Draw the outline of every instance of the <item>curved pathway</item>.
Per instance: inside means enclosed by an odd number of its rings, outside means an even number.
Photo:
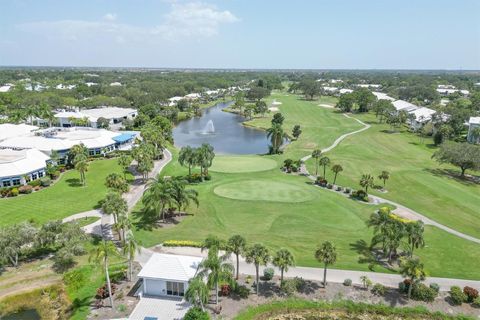
[[[433,220],[425,216],[414,210],[393,201],[374,195],[369,195],[375,204],[385,203],[390,204],[396,207],[393,211],[394,213],[407,219],[415,220],[419,220],[427,225],[431,225],[449,233],[469,241],[475,242],[480,244],[480,239],[474,237],[460,232]],[[332,150],[342,141],[347,137],[364,131],[371,127],[371,126],[358,119],[345,114],[342,114],[346,117],[355,120],[364,126],[363,128],[343,135],[336,139],[333,144],[326,148],[321,150],[323,154]],[[311,180],[315,181],[317,178],[309,173],[304,163],[300,167],[300,172]],[[311,154],[300,159],[304,162],[311,158]],[[344,195],[344,193],[338,192],[333,189],[324,189],[326,190],[338,193]]]

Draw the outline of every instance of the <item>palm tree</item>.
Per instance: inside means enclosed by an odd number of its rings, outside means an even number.
[[[219,256],[219,251],[217,247],[211,247],[208,252],[207,258],[201,262],[199,268],[200,272],[198,274],[201,278],[206,277],[208,286],[215,289],[215,294],[216,298],[215,303],[218,304],[218,300],[219,282],[223,281],[230,282],[233,276],[234,269],[232,264],[226,262],[228,259],[228,255]]]
[[[246,239],[240,235],[235,235],[231,237],[230,237],[227,243],[227,252],[235,254],[236,258],[236,280],[240,279],[239,278],[239,256],[244,253],[246,246]]]
[[[113,215],[114,220],[114,224],[118,224],[117,223],[119,216],[124,215],[128,212],[128,206],[126,202],[119,193],[112,191],[107,194],[105,198],[102,202],[102,210],[105,214],[109,215]]]
[[[318,174],[319,160],[322,153],[323,152],[319,149],[315,149],[312,153],[311,157],[315,159],[315,176],[318,176]]]
[[[123,214],[118,215],[118,220],[115,226],[118,230],[117,232],[119,233],[121,241],[125,244],[127,231],[131,229],[133,225],[132,221],[129,215],[125,213],[121,213]]]
[[[104,240],[98,244],[92,251],[89,258],[89,262],[93,260],[96,263],[102,263],[103,265],[107,283],[107,287],[109,295],[110,305],[112,308],[114,307],[112,293],[111,284],[109,275],[108,264],[108,260],[110,256],[114,256],[118,254],[117,250],[112,241]]]
[[[216,236],[214,235],[208,235],[206,239],[203,242],[201,248],[202,252],[205,250],[218,250],[224,247],[224,241]]]
[[[191,170],[193,165],[194,166],[196,162],[196,160],[195,149],[189,146],[183,146],[179,152],[178,161],[181,166],[188,166],[189,173],[189,177],[191,174]]]
[[[88,161],[89,160],[83,159],[79,160],[76,160],[75,163],[75,168],[80,174],[80,179],[82,183],[83,186],[87,185],[86,184],[86,177],[85,172],[88,171],[89,164]],[[80,157],[78,156],[77,156],[76,159]]]
[[[411,296],[412,287],[417,283],[421,281],[425,280],[426,276],[426,271],[425,273],[423,262],[422,264],[418,258],[410,258],[406,259],[403,259],[400,264],[400,272],[402,276],[410,279],[410,284],[408,288],[408,300]]]
[[[331,169],[334,174],[334,179],[333,184],[337,183],[336,182],[337,177],[338,173],[342,172],[343,171],[343,167],[340,165],[338,164],[334,164],[336,165],[333,165]]]
[[[172,198],[173,202],[175,203],[179,211],[188,207],[192,200],[198,207],[199,203],[198,196],[198,192],[193,189],[185,189],[188,183],[184,177],[179,176],[174,178],[170,179]]]
[[[197,276],[189,280],[189,285],[187,290],[185,293],[185,299],[190,303],[195,306],[199,306],[204,311],[204,306],[208,301],[208,297],[209,295],[207,286],[201,277]]]
[[[325,157],[320,158],[319,162],[323,167],[323,172],[324,174],[323,176],[326,180],[326,167],[330,164],[330,160],[329,158],[325,156]]]
[[[246,262],[249,263],[253,263],[255,267],[256,271],[256,293],[259,293],[259,265],[265,265],[269,262],[271,257],[267,248],[262,245],[257,243],[247,249],[245,254]]]
[[[368,193],[368,188],[374,186],[374,177],[370,174],[363,174],[360,181],[359,185],[365,188],[365,192]]]
[[[165,221],[164,211],[167,206],[170,206],[173,200],[172,194],[171,185],[170,181],[164,179],[161,175],[157,175],[157,177],[149,180],[146,187],[142,201],[146,209],[154,212],[158,214],[159,218]]]
[[[277,251],[272,261],[273,265],[279,268],[281,272],[281,283],[283,282],[284,274],[284,272],[288,272],[288,268],[295,265],[295,261],[294,257],[291,253],[291,252],[286,249],[279,249],[281,250]]]
[[[129,185],[125,178],[120,175],[121,174],[115,173],[111,173],[106,177],[105,186],[110,189],[111,189],[120,193],[124,193],[128,191],[129,187]]]
[[[386,180],[388,180],[390,176],[390,173],[387,171],[382,171],[380,175],[377,177],[382,180],[383,180],[384,188],[386,184]]]
[[[327,284],[326,280],[327,270],[327,266],[329,265],[333,265],[336,261],[337,257],[336,250],[335,246],[330,242],[328,241],[324,241],[316,251],[315,254],[315,258],[320,262],[324,264],[324,278],[323,283],[325,288]]]
[[[286,138],[286,134],[283,129],[281,125],[277,123],[273,123],[271,128],[266,129],[267,133],[267,138],[270,138],[272,148],[272,152],[273,154],[277,154],[283,142],[284,138]]]
[[[132,161],[132,157],[128,154],[122,154],[119,158],[118,160],[118,164],[122,167],[124,176],[124,179],[126,179],[126,174],[129,167]]]
[[[123,254],[127,256],[128,262],[128,269],[129,281],[132,281],[133,277],[133,261],[137,252],[139,253],[141,252],[141,248],[139,243],[135,238],[132,231],[130,230],[129,230],[126,235],[124,244],[123,249]]]
[[[212,165],[215,155],[213,146],[207,143],[203,143],[200,147],[196,149],[195,153],[196,157],[196,161],[197,161],[201,168],[201,173],[202,177],[208,175],[208,168]]]
[[[418,221],[414,223],[408,223],[406,226],[406,235],[407,233],[408,242],[410,246],[410,257],[413,257],[413,252],[415,248],[421,248],[425,246],[424,235],[424,225],[422,221]]]

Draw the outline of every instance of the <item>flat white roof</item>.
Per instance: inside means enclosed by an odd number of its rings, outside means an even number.
[[[46,161],[50,159],[48,156],[38,150],[34,149],[22,150],[4,149],[0,149],[0,177],[22,176],[23,175],[46,167]]]
[[[480,124],[480,117],[470,117],[469,122],[469,124]]]
[[[378,88],[382,86],[379,84],[357,84],[358,87],[366,88],[370,88],[370,87],[374,88]]]
[[[351,93],[354,91],[351,89],[347,89],[343,88],[339,90],[340,95],[341,94]]]
[[[82,128],[63,128],[55,130],[48,129],[43,131],[43,133],[51,130],[52,134],[46,136],[36,135],[23,136],[13,137],[0,142],[0,147],[28,149],[35,148],[48,154],[53,150],[57,151],[70,149],[73,145],[84,144],[88,149],[101,148],[115,144],[115,141],[111,138],[121,135],[120,133],[102,129]]]
[[[393,105],[397,111],[404,110],[402,111],[410,112],[415,110],[419,108],[419,107],[413,104],[403,100],[396,100],[392,102]]]
[[[109,107],[100,107],[102,108],[88,109],[76,112],[64,111],[55,114],[55,118],[72,118],[81,119],[86,118],[92,122],[96,122],[98,118],[102,117],[106,119],[117,119],[126,117],[137,112],[136,110],[131,108]]]
[[[33,131],[39,129],[37,128],[39,127],[25,124],[19,124],[3,123],[5,124],[0,124],[0,141],[2,141],[9,138],[14,137],[22,136],[30,134]]]
[[[372,92],[372,94],[374,94],[377,98],[379,100],[384,100],[395,101],[395,99],[391,97],[384,93],[380,92]]]
[[[416,115],[415,116],[415,118],[417,122],[423,122],[428,121],[431,119],[432,115],[436,113],[436,111],[432,109],[424,107],[421,107],[409,113]]]
[[[197,272],[197,270],[203,258],[199,257],[154,253],[147,262],[138,275],[141,278],[149,278],[169,280],[182,281],[186,282],[193,278]]]

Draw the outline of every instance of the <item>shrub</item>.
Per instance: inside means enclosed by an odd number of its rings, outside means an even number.
[[[14,197],[18,196],[19,192],[19,189],[17,188],[12,188],[10,191],[9,195],[12,197]]]
[[[472,306],[473,305],[475,307],[480,308],[480,297],[477,297],[473,302]]]
[[[41,181],[37,179],[38,180],[35,180],[28,182],[28,186],[29,185],[33,187],[36,187],[41,185]]]
[[[231,288],[229,284],[222,284],[220,290],[222,296],[229,296],[231,291]]]
[[[465,286],[463,290],[463,292],[466,296],[467,298],[467,302],[471,303],[476,299],[479,297],[479,291],[471,287],[467,286]]]
[[[374,295],[381,296],[385,295],[386,289],[382,284],[378,283],[374,285],[371,291]]]
[[[264,280],[268,281],[273,279],[274,273],[274,269],[272,268],[265,268],[264,271],[263,276]]]
[[[108,288],[107,289],[107,284],[106,284],[101,287],[97,289],[96,296],[97,299],[104,299],[109,297]],[[112,283],[111,285],[112,295],[112,297],[115,293],[116,289],[116,285]]]
[[[238,285],[234,287],[233,293],[240,297],[240,298],[244,299],[248,298],[248,297],[250,293],[250,289],[243,285]]]
[[[328,181],[323,177],[317,177],[315,183],[316,184],[320,186],[325,187],[327,185]]]
[[[340,186],[337,186],[336,189],[336,191],[341,191],[344,189]]]
[[[358,200],[360,200],[368,202],[368,194],[362,189],[354,191],[353,191],[351,195],[354,198]]]
[[[29,185],[25,185],[18,188],[19,193],[24,194],[28,194],[32,193],[33,189],[33,187]]]
[[[196,173],[192,173],[191,175],[187,175],[187,177],[186,178],[189,183],[198,183],[202,181],[202,178],[200,174]]]
[[[413,286],[411,295],[412,299],[419,301],[429,302],[433,302],[434,300],[437,296],[437,292],[433,289],[429,287],[428,287],[424,284],[420,283]]]
[[[329,189],[333,189],[333,185],[329,183],[327,185],[328,190]]]
[[[167,240],[163,242],[163,246],[168,247],[191,247],[200,248],[202,247],[202,243],[197,241],[185,240]]]
[[[248,275],[246,278],[245,282],[248,284],[252,282],[252,278],[253,279],[251,275]]]
[[[344,192],[347,194],[349,194],[351,191],[351,189],[347,187],[347,189],[346,187]]]
[[[343,283],[345,287],[346,286],[351,286],[352,284],[352,280],[350,279],[345,279]]]
[[[467,298],[466,294],[464,294],[460,287],[456,286],[452,286],[450,289],[450,298],[453,304],[456,305],[460,305],[467,300]]]
[[[437,294],[438,294],[440,290],[440,286],[436,283],[431,283],[429,286],[429,287],[437,292]]]
[[[288,279],[283,281],[282,282],[280,288],[282,292],[283,293],[288,296],[290,296],[294,294],[297,290],[296,283],[294,279]]]
[[[361,275],[360,280],[364,288],[367,289],[372,285],[372,281],[366,276],[362,276]]]
[[[403,281],[398,284],[398,288],[400,293],[407,293],[408,291],[408,285],[404,282],[406,281]]]
[[[46,187],[50,186],[52,182],[52,180],[48,177],[44,177],[40,179],[41,186]]]
[[[206,181],[210,181],[211,180],[211,176],[212,175],[208,174],[204,176],[204,180]]]
[[[211,318],[210,317],[207,311],[202,311],[202,309],[198,307],[193,307],[191,308],[190,308],[183,318],[185,320],[208,320]]]

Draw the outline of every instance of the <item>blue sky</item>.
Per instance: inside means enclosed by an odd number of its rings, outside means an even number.
[[[80,0],[2,0],[0,15],[0,65],[97,66],[215,68],[298,68],[379,69],[480,69],[480,0],[327,0],[211,0],[198,1],[192,0]]]

